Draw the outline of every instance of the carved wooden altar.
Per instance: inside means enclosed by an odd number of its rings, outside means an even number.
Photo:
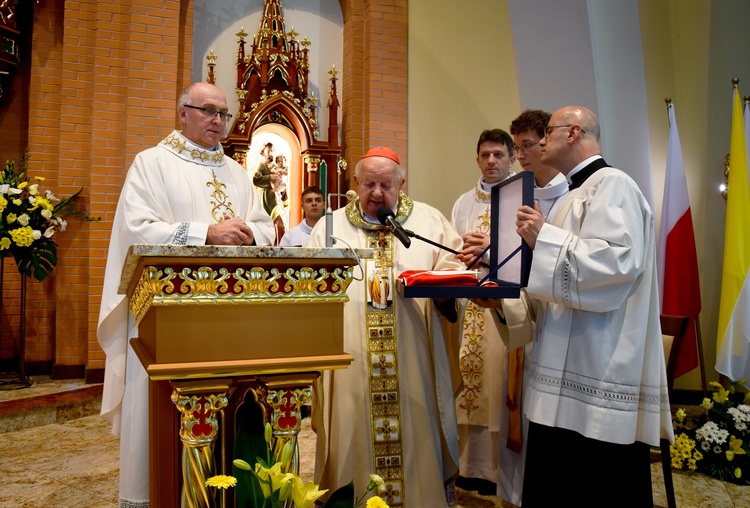
[[[205,479],[216,474],[230,474],[236,415],[246,400],[258,402],[278,441],[295,440],[300,429],[300,406],[311,400],[311,385],[322,370],[346,368],[353,358],[343,350],[343,306],[358,258],[352,250],[263,247],[132,245],[124,268],[119,292],[127,295],[140,335],[130,342],[149,375],[150,447],[150,493],[152,506],[213,506],[213,495],[205,485]]]
[[[299,143],[299,153],[293,153],[289,171],[289,210],[293,213],[299,210],[301,192],[309,185],[319,186],[324,193],[345,194],[349,187],[345,175],[347,164],[340,155],[338,115],[340,107],[337,88],[337,75],[339,71],[333,66],[329,72],[329,95],[326,102],[328,120],[327,139],[322,139],[318,127],[323,98],[316,97],[310,92],[309,73],[309,47],[312,43],[306,37],[297,41],[298,32],[285,30],[285,20],[280,0],[265,0],[258,30],[253,37],[248,52],[246,39],[249,35],[243,29],[236,34],[238,38],[235,62],[238,109],[234,115],[234,121],[222,143],[226,154],[233,157],[249,170],[249,153],[253,135],[261,127],[276,124],[290,130]],[[211,51],[208,56],[208,82],[215,82],[216,62],[219,57]],[[332,200],[332,208],[336,209],[345,200]]]

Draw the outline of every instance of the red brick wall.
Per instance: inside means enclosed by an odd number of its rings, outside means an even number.
[[[29,98],[29,143],[34,171],[47,177],[58,195],[66,196],[83,187],[81,204],[102,221],[90,223],[71,220],[67,231],[59,236],[59,265],[52,279],[33,290],[34,331],[29,330],[27,361],[49,361],[63,374],[66,366],[86,366],[96,379],[104,365],[104,356],[95,338],[111,224],[124,176],[136,153],[159,142],[176,124],[175,107],[178,93],[190,82],[193,28],[193,0],[47,0],[36,7]],[[342,127],[344,156],[355,163],[370,146],[386,143],[397,151],[406,165],[407,63],[407,0],[340,0],[344,19],[344,67],[341,78]]]

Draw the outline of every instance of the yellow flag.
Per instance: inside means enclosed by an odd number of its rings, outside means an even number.
[[[741,100],[738,87],[734,86],[728,186],[722,283],[717,340],[717,358],[716,369],[733,381],[737,381],[746,376],[750,354],[750,282],[747,277],[750,270],[750,192],[750,184],[748,180],[748,161]]]

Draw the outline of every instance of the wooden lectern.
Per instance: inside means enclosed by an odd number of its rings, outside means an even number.
[[[272,425],[277,440],[295,440],[300,428],[300,406],[311,400],[311,386],[322,370],[346,368],[353,358],[343,351],[343,307],[359,254],[349,249],[157,245],[131,245],[123,271],[119,292],[128,296],[139,334],[130,342],[149,376],[150,504],[162,508],[179,506],[213,507],[212,494],[205,485],[205,479],[216,474],[230,474],[237,410],[248,396],[261,406],[265,420]]]

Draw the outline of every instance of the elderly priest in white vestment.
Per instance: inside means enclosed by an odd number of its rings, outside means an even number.
[[[315,475],[322,488],[335,489],[352,481],[358,493],[370,482],[369,474],[376,473],[384,478],[387,490],[380,494],[390,507],[415,507],[443,508],[456,505],[451,481],[457,476],[458,451],[451,370],[450,350],[456,350],[457,338],[445,336],[441,329],[440,312],[457,320],[454,299],[441,302],[444,309],[439,311],[434,299],[404,299],[393,287],[400,272],[412,269],[464,269],[455,255],[422,241],[413,241],[407,250],[378,219],[378,210],[385,205],[393,212],[398,223],[420,235],[456,251],[461,248],[462,240],[443,215],[433,207],[413,200],[400,191],[405,181],[404,171],[396,154],[385,146],[368,151],[355,169],[358,197],[333,214],[333,235],[337,240],[337,247],[369,248],[374,250],[374,257],[362,260],[365,280],[352,282],[347,291],[350,301],[344,305],[344,350],[355,358],[348,368],[325,373],[320,383],[322,396],[315,401],[318,438]],[[322,247],[326,245],[325,221],[320,220],[313,231],[307,247]]]
[[[183,131],[175,130],[156,146],[137,154],[125,180],[114,218],[106,268],[97,335],[106,356],[105,380],[101,414],[113,423],[112,431],[121,437],[120,466],[120,507],[141,508],[149,506],[148,418],[148,376],[129,344],[129,339],[138,335],[125,296],[117,294],[122,268],[129,246],[137,243],[199,245],[268,245],[275,236],[271,220],[263,209],[248,173],[235,161],[225,155],[219,142],[229,118],[225,96],[216,86],[205,83],[194,83],[185,89],[178,99],[178,113]]]
[[[661,333],[655,255],[654,213],[636,184],[624,171],[610,167],[601,156],[599,122],[593,112],[583,106],[568,106],[553,113],[540,144],[542,162],[559,170],[570,183],[570,191],[550,224],[537,207],[520,206],[517,215],[518,232],[534,251],[527,291],[536,312],[536,329],[528,387],[524,396],[524,413],[530,418],[522,502],[523,508],[548,507],[568,501],[580,506],[601,506],[601,491],[611,486],[615,494],[607,506],[652,507],[649,446],[659,446],[660,438],[673,439],[673,434]],[[517,315],[505,308],[506,332],[520,329]]]

